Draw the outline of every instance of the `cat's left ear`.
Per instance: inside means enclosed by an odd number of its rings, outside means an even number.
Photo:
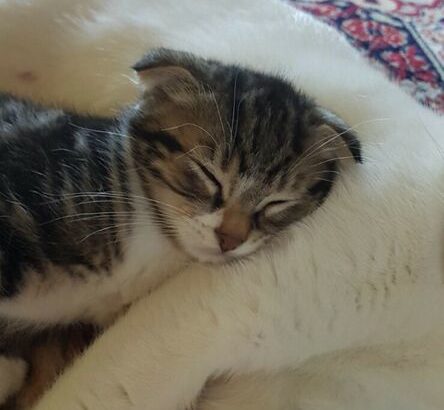
[[[355,161],[359,163],[363,163],[361,149],[361,144],[351,127],[346,124],[342,119],[332,112],[322,107],[317,107],[317,111],[320,118],[321,124],[320,128],[323,129],[323,134],[326,134],[324,138],[331,138],[333,142],[337,137],[340,137]]]
[[[135,64],[132,67],[136,72],[138,76],[140,85],[144,91],[162,90],[172,97],[182,91],[192,89],[198,87],[198,81],[195,75],[196,67],[200,61],[205,61],[189,53],[163,48],[158,48],[149,52],[145,55]]]

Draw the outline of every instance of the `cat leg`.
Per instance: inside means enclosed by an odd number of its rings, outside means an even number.
[[[298,368],[293,370],[284,370],[273,374],[262,372],[227,378],[219,378],[207,384],[195,406],[195,410],[377,410],[435,410],[444,408],[444,392],[442,388],[444,377],[444,356],[443,343],[438,340],[423,340],[416,343],[373,347],[330,354],[309,360]]]
[[[329,371],[312,371],[303,368],[295,370],[285,370],[274,373],[259,372],[251,374],[232,377],[227,380],[222,378],[213,381],[207,384],[193,410],[357,410],[393,410],[393,407],[380,407],[368,406],[372,398],[367,395],[364,387],[357,384],[355,380],[344,380]],[[418,410],[417,408],[399,407],[405,410]],[[356,400],[356,393],[360,393],[360,399]]]
[[[283,371],[278,373],[268,374],[260,372],[254,374],[228,377],[230,378],[221,377],[208,382],[192,410],[289,410],[302,409],[299,405],[299,385],[296,374],[292,372]]]
[[[239,374],[261,371],[270,372],[291,366],[296,368],[310,358],[363,345],[363,340],[366,346],[417,338],[442,326],[443,289],[438,287],[411,288],[392,294],[392,308],[383,317],[376,311],[355,308],[354,292],[338,292],[330,297],[328,306],[336,306],[335,326],[331,327],[323,315],[323,307],[312,294],[326,294],[337,278],[328,272],[315,282],[309,274],[305,279],[302,274],[282,275],[277,279],[270,271],[259,268],[265,262],[259,257],[248,265],[237,265],[235,271],[215,266],[197,265],[172,278],[149,296],[139,301],[95,342],[75,364],[58,381],[37,406],[37,410],[123,410],[135,408],[159,410],[176,410],[192,404],[210,377],[226,373]],[[400,322],[404,323],[402,328],[394,326]],[[411,301],[421,300],[421,305]]]
[[[222,272],[215,267],[200,265],[175,277],[148,297],[137,303],[96,341],[74,365],[56,383],[35,408],[39,410],[81,410],[124,410],[134,408],[160,410],[174,410],[187,407],[194,401],[209,377],[218,372],[223,373],[230,370],[241,372],[250,370],[275,368],[289,362],[287,343],[292,346],[290,355],[305,358],[311,351],[313,344],[304,342],[293,322],[285,313],[289,304],[282,304],[282,292],[274,286],[274,275],[265,275],[258,281],[257,268],[239,275]],[[299,345],[300,349],[292,348]]]
[[[40,398],[43,394],[75,359],[80,356],[92,341],[95,336],[97,331],[93,326],[83,325],[77,325],[70,328],[52,331],[47,335],[30,343],[31,345],[27,353],[26,358],[29,364],[29,369],[26,381],[14,398],[16,409],[30,409]]]
[[[27,373],[27,363],[23,360],[19,358],[8,357],[4,356],[0,356],[0,404],[5,402],[8,398],[17,392],[22,386],[25,380]]]
[[[437,410],[435,406],[426,406],[411,398],[407,399],[393,386],[391,379],[386,380],[391,389],[391,394],[385,396],[383,391],[373,389],[352,376],[347,379],[342,380],[331,374],[308,373],[302,374],[297,371],[283,371],[273,375],[269,375],[260,373],[252,375],[243,375],[208,385],[195,406],[191,410],[357,410],[391,410],[395,409],[412,410]]]

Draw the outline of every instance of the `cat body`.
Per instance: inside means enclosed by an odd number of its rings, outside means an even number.
[[[42,410],[115,409],[177,409],[190,404],[200,392],[204,393],[198,409],[308,409],[423,410],[442,409],[444,401],[441,382],[444,373],[442,260],[443,192],[442,140],[443,120],[416,103],[361,59],[335,32],[304,15],[294,15],[285,6],[269,1],[223,1],[215,3],[190,1],[177,2],[133,1],[134,10],[119,2],[95,2],[93,9],[72,9],[72,2],[48,1],[22,7],[21,14],[4,5],[2,11],[11,25],[2,25],[2,39],[10,37],[18,23],[32,12],[37,23],[21,34],[34,38],[53,29],[59,34],[49,55],[42,59],[39,53],[49,48],[35,45],[28,50],[35,59],[20,55],[17,47],[1,44],[6,61],[22,61],[20,68],[11,63],[1,67],[1,82],[22,93],[103,111],[132,98],[134,90],[122,81],[128,61],[133,61],[147,47],[162,44],[252,66],[268,72],[282,71],[326,106],[335,109],[358,132],[363,144],[364,166],[344,173],[329,198],[317,212],[294,229],[287,245],[266,250],[249,261],[222,267],[195,266],[172,279],[134,307],[98,340],[80,361],[61,378],[36,409]],[[34,72],[38,80],[25,82],[15,76],[24,67]],[[208,379],[222,374],[235,375],[227,382],[220,379],[204,386]],[[63,64],[44,67],[55,56]],[[103,91],[104,100],[96,101],[97,90]],[[84,81],[92,86],[80,93]],[[61,18],[55,21],[49,9]],[[65,80],[74,72],[71,83]]]
[[[119,119],[81,116],[55,109],[44,108],[8,95],[1,95],[0,100],[0,206],[1,210],[0,313],[1,334],[0,351],[8,356],[0,356],[0,403],[20,389],[25,378],[28,382],[12,408],[28,408],[63,368],[62,362],[70,360],[57,352],[66,350],[63,346],[57,347],[57,335],[63,335],[56,327],[80,322],[93,323],[100,328],[110,324],[128,305],[154,287],[186,263],[187,258],[162,232],[154,217],[151,203],[144,195],[132,158],[129,140]],[[46,330],[54,339],[49,343],[39,335]],[[77,337],[75,330],[63,338]]]
[[[433,244],[439,243],[442,219],[437,219],[443,202],[437,191],[443,188],[442,174],[425,163],[434,160],[443,162],[434,142],[428,142],[418,152],[417,161],[410,161],[406,169],[401,158],[372,179],[372,189],[364,186],[362,179],[344,176],[343,183],[316,216],[305,221],[307,228],[295,230],[293,239],[284,250],[265,251],[253,261],[229,268],[211,268],[195,267],[174,278],[131,309],[115,326],[108,330],[46,396],[37,409],[55,409],[62,404],[68,409],[78,409],[81,402],[91,409],[151,408],[156,409],[187,408],[203,390],[202,401],[196,404],[197,409],[274,409],[303,408],[438,409],[444,402],[440,375],[444,368],[443,351],[444,293],[440,263],[441,253]],[[223,379],[204,387],[208,380],[221,374],[236,375],[225,384]],[[137,377],[134,372],[134,357],[143,358]],[[108,382],[90,384],[87,374]],[[374,161],[369,167],[374,173],[377,166]]]
[[[139,76],[142,89],[139,99],[113,119],[81,116],[60,110],[42,108],[6,95],[0,98],[0,206],[1,210],[0,315],[6,321],[43,327],[78,322],[108,324],[129,305],[192,260],[215,263],[228,262],[249,255],[276,237],[285,235],[290,226],[318,208],[328,196],[340,171],[340,161],[350,159],[361,162],[360,143],[342,120],[278,77],[168,49],[157,49],[144,56],[134,67]]]
[[[159,49],[148,54],[134,66],[144,85],[142,96],[116,119],[82,117],[58,110],[43,109],[7,96],[0,99],[0,158],[2,225],[0,315],[34,323],[71,323],[77,320],[106,321],[178,268],[188,259],[222,262],[245,256],[318,207],[328,195],[338,172],[341,150],[351,158],[361,162],[359,142],[343,122],[280,79],[174,51]]]
[[[125,134],[120,134],[117,121],[100,118],[84,118],[58,110],[43,109],[5,95],[0,102],[1,167],[2,245],[0,314],[6,319],[43,327],[56,324],[67,324],[81,320],[98,323],[107,323],[128,304],[180,266],[186,260],[161,232],[157,224],[150,221],[151,206],[147,200],[143,201],[143,192],[134,168]]]

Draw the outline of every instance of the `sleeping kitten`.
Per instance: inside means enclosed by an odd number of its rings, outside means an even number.
[[[143,93],[137,102],[114,119],[85,117],[55,109],[47,109],[4,95],[0,101],[0,231],[0,282],[0,314],[9,321],[46,326],[58,323],[67,324],[81,320],[107,325],[126,306],[192,260],[221,263],[246,256],[318,207],[330,191],[346,147],[356,161],[360,161],[360,144],[342,121],[279,78],[169,50],[159,49],[150,53],[134,66],[143,86]]]

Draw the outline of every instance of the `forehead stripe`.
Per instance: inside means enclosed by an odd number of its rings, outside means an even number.
[[[219,191],[222,191],[222,186],[218,179],[216,179],[214,175],[209,171],[208,170],[205,166],[195,159],[193,161],[205,175],[208,179],[212,181]]]
[[[195,195],[191,192],[188,192],[181,188],[172,184],[163,174],[160,170],[154,167],[150,167],[149,169],[152,175],[156,178],[164,183],[169,188],[174,192],[179,195],[180,195],[189,199],[195,199]]]
[[[331,189],[336,175],[335,171],[336,169],[336,164],[333,162],[329,163],[327,168],[323,174],[321,179],[316,182],[310,187],[308,189],[310,196],[318,196],[320,200],[324,199]]]
[[[164,146],[168,151],[173,152],[184,152],[183,147],[172,135],[166,132],[161,131],[157,132],[151,132],[147,134],[147,138],[149,142],[153,142],[158,143]]]
[[[149,131],[138,125],[136,125],[131,128],[131,132],[134,136],[146,141],[147,143],[152,144],[160,144],[165,147],[168,151],[173,152],[184,152],[183,146],[180,143],[173,135],[167,132],[163,131]]]

